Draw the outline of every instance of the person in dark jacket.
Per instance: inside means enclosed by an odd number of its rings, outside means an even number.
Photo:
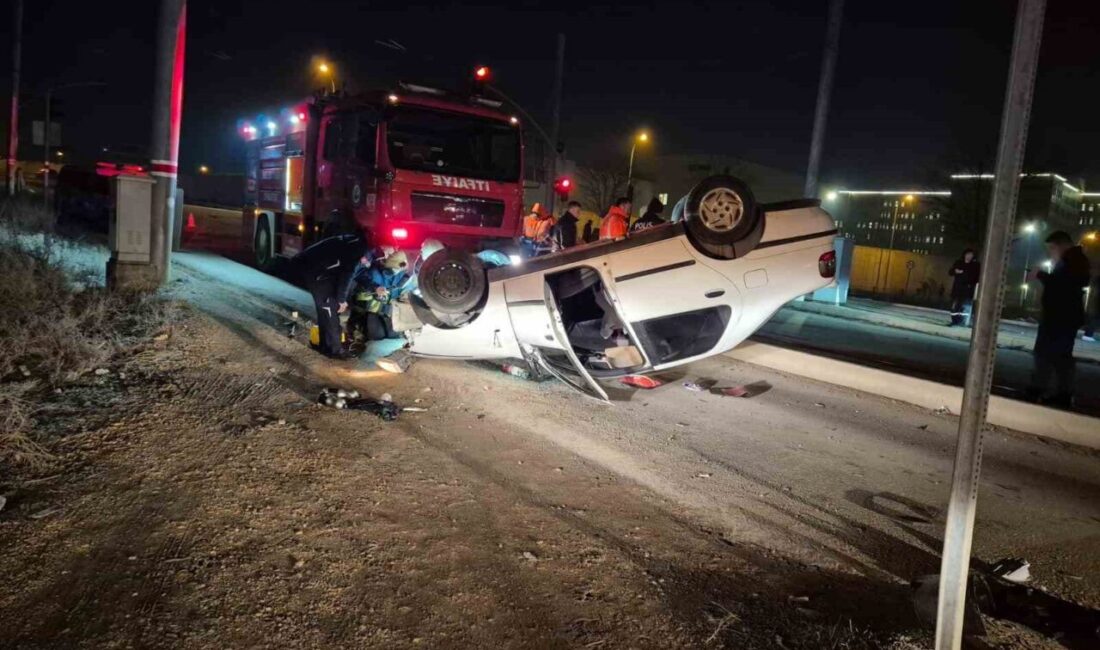
[[[951,317],[950,326],[969,325],[969,318],[980,274],[980,264],[975,258],[975,252],[971,249],[965,249],[961,258],[955,261],[948,274],[954,279],[951,294]]]
[[[1073,402],[1075,366],[1073,351],[1077,330],[1085,321],[1083,291],[1090,279],[1089,263],[1080,246],[1075,245],[1069,235],[1063,231],[1056,231],[1044,240],[1054,263],[1050,271],[1028,271],[1028,280],[1038,280],[1042,285],[1040,322],[1034,347],[1034,370],[1029,394],[1034,400],[1046,402],[1054,406],[1071,407]],[[1052,397],[1046,399],[1046,392],[1052,376],[1056,377],[1056,391]]]
[[[353,274],[360,260],[367,251],[367,245],[361,234],[347,234],[324,239],[310,246],[298,254],[293,260],[305,287],[313,297],[317,312],[317,321],[320,332],[320,351],[327,356],[341,358],[345,355],[341,341],[340,314],[348,308],[344,299]]]
[[[577,245],[577,227],[582,207],[580,203],[576,201],[570,201],[567,205],[567,209],[559,218],[553,229],[553,239],[556,250],[562,250],[573,247]]]
[[[648,204],[646,209],[643,214],[631,227],[630,232],[636,232],[656,226],[666,223],[661,215],[665,205],[655,196]]]

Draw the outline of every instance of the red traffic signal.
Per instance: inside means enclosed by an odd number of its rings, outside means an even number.
[[[491,74],[491,69],[487,66],[478,66],[474,71],[474,77],[477,81],[482,82],[486,82],[490,80]]]
[[[573,181],[568,177],[560,177],[554,181],[554,191],[563,198],[567,198],[573,187]]]

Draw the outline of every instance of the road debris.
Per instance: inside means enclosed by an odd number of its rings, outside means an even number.
[[[688,390],[694,392],[703,392],[706,390],[703,386],[698,383],[690,381],[686,381],[681,385]]]
[[[620,383],[633,387],[648,390],[656,388],[664,384],[661,381],[644,375],[628,375],[620,378]]]
[[[736,386],[734,387],[727,387],[718,389],[719,393],[725,396],[736,397],[749,397],[749,392],[747,388],[743,386]]]
[[[521,556],[526,560],[534,562],[538,560],[538,557],[530,551],[524,551]]]
[[[386,421],[395,420],[402,409],[392,402],[392,394],[384,393],[378,401],[361,397],[357,390],[348,390],[325,387],[321,392],[318,398],[318,403],[338,409],[345,409],[366,411],[377,415]]]
[[[60,511],[60,508],[46,508],[27,515],[29,519],[36,520],[42,519],[50,516]]]
[[[402,410],[404,412],[413,412],[411,413],[427,412],[429,408],[419,407],[403,407]]]
[[[994,563],[990,571],[994,575],[1008,581],[1019,584],[1030,581],[1030,563],[1022,558],[1005,558]]]
[[[513,364],[506,363],[501,366],[502,372],[521,379],[531,379],[531,373],[526,368]]]
[[[110,373],[110,370],[106,368],[98,368],[94,370],[94,374],[97,376],[104,376]]]
[[[949,407],[945,405],[941,405],[940,407],[934,410],[935,413],[940,414],[951,414],[951,411]]]

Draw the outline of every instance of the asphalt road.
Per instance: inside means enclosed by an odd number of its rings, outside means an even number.
[[[653,392],[615,389],[611,405],[584,398],[556,382],[537,384],[512,378],[486,366],[433,360],[418,362],[407,375],[385,375],[365,366],[347,372],[369,390],[428,396],[429,407],[484,413],[483,426],[446,441],[453,447],[481,444],[497,435],[522,436],[558,453],[564,450],[599,468],[601,476],[583,478],[614,489],[621,480],[641,486],[669,511],[732,543],[754,545],[812,568],[856,574],[893,585],[936,571],[951,472],[957,419],[903,404],[719,357],[692,365]],[[1058,597],[1097,609],[1100,599],[1100,457],[1095,453],[1001,430],[987,435],[973,555],[982,563],[1018,556],[1030,560],[1035,583]],[[245,266],[208,254],[182,254],[175,257],[180,296],[219,316],[250,312],[259,325],[277,328],[291,308],[310,314],[311,302],[304,292]],[[897,345],[898,335],[866,327],[860,337],[841,337],[822,319],[782,315],[765,328],[765,337],[813,336],[863,339],[854,351]],[[754,396],[746,399],[687,391],[681,384],[684,379],[755,387]],[[907,333],[901,336],[914,354],[931,341]],[[540,466],[537,450],[518,462]],[[539,481],[532,474],[527,489],[539,491]],[[424,436],[441,435],[426,427]]]

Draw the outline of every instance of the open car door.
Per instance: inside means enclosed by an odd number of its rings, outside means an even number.
[[[546,371],[571,387],[587,395],[608,402],[608,395],[584,367],[574,351],[568,338],[556,298],[549,283],[544,283],[545,307],[549,311],[551,333],[562,349],[535,345],[530,348],[536,362]]]

